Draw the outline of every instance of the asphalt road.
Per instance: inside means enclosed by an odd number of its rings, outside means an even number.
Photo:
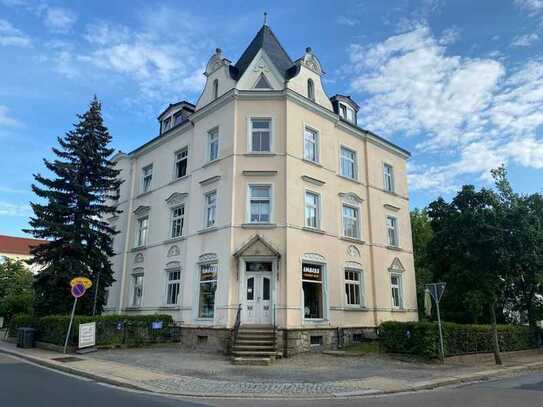
[[[145,393],[121,389],[65,374],[31,364],[9,356],[0,354],[0,406],[19,407],[78,407],[95,406],[106,407],[110,406],[121,407],[157,407],[222,406],[226,407],[265,406],[279,406],[283,407],[296,406],[324,407],[331,406],[387,406],[418,407],[422,406],[457,407],[503,407],[507,406],[522,407],[543,406],[543,373],[535,372],[505,379],[455,387],[444,388],[431,391],[354,399],[316,400],[221,400],[217,399],[195,400],[150,395]]]

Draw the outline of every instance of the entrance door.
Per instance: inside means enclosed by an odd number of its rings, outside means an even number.
[[[272,320],[271,299],[271,273],[255,272],[246,272],[245,315],[245,323],[254,324],[271,324]]]

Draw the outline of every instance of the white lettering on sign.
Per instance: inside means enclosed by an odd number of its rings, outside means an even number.
[[[315,280],[320,280],[321,271],[321,267],[320,266],[312,265],[308,265],[304,264],[302,267],[302,278],[306,279]]]
[[[95,321],[90,323],[82,324],[79,325],[79,349],[88,347],[95,346],[96,340],[96,325]]]

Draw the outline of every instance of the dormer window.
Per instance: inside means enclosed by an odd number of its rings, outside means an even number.
[[[345,104],[341,103],[340,104],[340,116],[344,119],[352,123],[355,123],[355,113],[353,109]]]
[[[219,83],[218,79],[215,79],[213,82],[213,99],[217,99],[219,94]]]
[[[168,131],[171,126],[171,117],[167,117],[163,122],[163,132]]]
[[[313,80],[312,79],[308,79],[307,84],[307,90],[308,98],[312,100],[313,101],[315,101],[314,84]]]
[[[179,124],[183,121],[184,117],[183,118],[182,112],[178,112],[173,115],[173,126],[175,126]]]

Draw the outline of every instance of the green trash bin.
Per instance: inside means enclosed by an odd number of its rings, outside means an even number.
[[[34,347],[35,335],[35,329],[28,327],[20,327],[17,331],[17,347],[24,348],[30,348]]]

